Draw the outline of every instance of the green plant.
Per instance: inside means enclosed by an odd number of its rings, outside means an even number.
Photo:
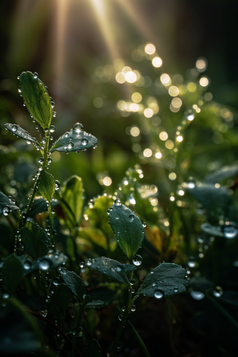
[[[38,171],[34,178],[34,184],[27,204],[16,201],[0,192],[0,212],[10,224],[5,226],[6,235],[14,234],[13,245],[3,245],[1,249],[4,257],[1,262],[1,295],[2,325],[7,326],[1,337],[1,350],[4,354],[27,353],[34,351],[37,355],[88,356],[101,356],[101,348],[96,338],[97,313],[93,310],[117,305],[120,322],[114,339],[108,341],[108,347],[103,339],[102,356],[109,350],[109,356],[113,357],[117,351],[122,332],[130,313],[136,310],[135,301],[140,297],[152,297],[159,299],[183,292],[187,283],[185,269],[173,262],[157,264],[165,256],[171,261],[174,255],[173,237],[167,237],[162,228],[148,227],[140,219],[156,224],[157,215],[149,199],[156,193],[154,187],[140,185],[139,180],[142,174],[140,167],[129,169],[115,196],[105,195],[94,198],[85,209],[83,183],[79,176],[71,176],[60,188],[60,184],[49,172],[52,153],[56,151],[68,153],[83,151],[96,145],[98,139],[84,131],[81,123],[76,123],[71,130],[61,136],[51,145],[55,128],[51,123],[54,116],[54,104],[49,96],[46,88],[35,73],[23,72],[18,79],[20,83],[19,91],[33,120],[39,124],[43,137],[40,142],[19,125],[7,123],[4,127],[17,136],[34,145],[41,154]],[[146,277],[138,278],[135,273],[142,263],[142,257],[138,253],[144,240],[144,227],[155,246],[147,242],[149,252],[157,247],[159,243],[152,237],[160,235],[166,242],[163,247],[164,251],[155,251],[155,268],[151,269],[151,263],[147,268],[149,272]],[[145,355],[149,357],[149,353],[139,334],[130,322],[133,331]],[[134,204],[139,217],[125,205],[128,201]],[[14,334],[17,338],[12,345]],[[110,280],[105,282],[103,275]],[[104,274],[99,276],[95,271]]]

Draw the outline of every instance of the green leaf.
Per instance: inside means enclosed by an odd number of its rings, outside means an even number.
[[[214,183],[214,184],[219,182],[226,178],[232,177],[233,176],[237,176],[238,172],[238,166],[236,163],[235,165],[225,166],[206,177],[205,182],[210,183]]]
[[[62,316],[65,312],[72,297],[72,293],[68,287],[64,284],[60,284],[56,289],[50,300],[49,306],[48,309],[48,317],[54,320],[59,317],[62,318]]]
[[[146,296],[159,298],[163,296],[173,295],[177,293],[180,293],[186,290],[185,284],[186,286],[187,282],[185,278],[186,273],[185,269],[178,265],[173,263],[162,263],[155,268],[149,273],[140,286],[140,287],[136,293],[138,295],[142,295]]]
[[[80,276],[76,274],[76,273],[72,271],[67,271],[65,274],[65,270],[63,274],[61,274],[61,275],[64,282],[72,292],[77,298],[80,303],[85,298],[86,290],[85,286]]]
[[[104,301],[98,300],[95,300],[91,301],[86,304],[86,308],[101,308],[105,306],[106,304],[106,302]]]
[[[226,188],[221,186],[217,187],[212,184],[206,183],[201,183],[197,184],[191,183],[187,183],[187,187],[186,188],[208,211],[214,211],[218,210],[223,211],[231,204],[231,198],[229,194],[229,190]]]
[[[64,182],[60,196],[62,200],[62,204],[67,218],[71,221],[73,220],[74,224],[75,225],[79,225],[81,221],[83,213],[84,196],[84,192],[82,180],[81,178],[75,175],[74,175]]]
[[[105,234],[108,237],[112,236],[113,234],[111,227],[108,224],[108,219],[107,210],[112,206],[114,199],[110,196],[104,196],[104,195],[98,197],[94,199],[94,206],[90,207],[85,210],[85,215],[89,217],[88,218],[93,227],[101,229]]]
[[[85,347],[84,354],[85,357],[101,357],[101,348],[97,340],[93,339],[91,339],[87,344]]]
[[[86,228],[80,228],[79,232],[79,236],[86,239],[87,240],[98,246],[102,247],[104,251],[107,250],[107,240],[105,236],[101,230],[99,229],[88,227],[84,227]]]
[[[47,253],[49,249],[51,244],[51,240],[50,239],[46,233],[39,225],[29,221],[27,222],[26,222],[25,226],[21,228],[20,232],[23,244],[26,251],[32,258],[36,259],[43,256]]]
[[[55,181],[52,175],[47,172],[48,171],[42,170],[40,173],[40,174],[38,182],[38,189],[41,195],[46,201],[51,202],[52,199],[55,191]]]
[[[13,254],[9,255],[4,261],[3,267],[2,269],[3,283],[5,287],[10,294],[13,294],[16,288],[20,282],[24,275],[24,270],[22,262],[14,252]]]
[[[12,199],[8,197],[4,194],[1,191],[0,193],[0,214],[2,214],[6,216],[12,211],[15,210],[19,210],[19,207],[15,205],[15,203]]]
[[[36,197],[34,200],[28,213],[28,216],[34,216],[40,213],[45,212],[48,210],[47,204],[45,200],[41,197]],[[60,202],[52,198],[51,203],[52,209],[56,207],[59,203]]]
[[[50,271],[48,270],[56,268],[64,264],[67,260],[67,256],[66,256],[62,253],[54,252],[56,253],[49,253],[33,261],[34,262],[27,261],[27,265],[26,267],[24,262],[25,274],[27,274],[35,270]]]
[[[43,129],[49,128],[51,123],[53,114],[51,101],[47,90],[45,86],[41,80],[35,75],[31,72],[22,72],[19,80],[21,93],[23,97],[25,103],[30,113],[36,121],[40,124]]]
[[[109,222],[116,237],[118,243],[120,247],[130,260],[134,256],[141,245],[144,238],[144,229],[142,224],[140,220],[130,209],[123,205],[117,200],[113,205],[108,211],[109,217]]]
[[[6,129],[13,133],[15,135],[26,140],[27,141],[34,143],[39,147],[40,147],[40,145],[36,138],[32,137],[26,130],[22,128],[18,125],[17,124],[5,123],[4,125]]]
[[[115,260],[105,257],[99,257],[93,259],[87,263],[85,265],[104,274],[108,277],[115,281],[121,282],[129,287],[130,287],[130,283],[128,278],[126,274],[127,273],[134,270],[135,266],[134,265],[126,264],[122,264],[119,262]]]
[[[95,137],[91,134],[86,132],[78,127],[82,124],[76,123],[72,129],[61,136],[59,138],[53,145],[50,151],[52,152],[56,151],[63,152],[72,152],[76,151],[77,152],[81,150],[85,151],[87,149],[96,145],[97,143],[97,138]]]

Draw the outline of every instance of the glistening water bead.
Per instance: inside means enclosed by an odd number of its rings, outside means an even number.
[[[227,221],[222,227],[221,229],[223,233],[225,238],[230,239],[232,239],[236,237],[238,232],[238,228],[236,224],[237,223]]]
[[[198,291],[191,291],[190,294],[191,295],[193,299],[198,300],[202,300],[205,296],[202,292]]]
[[[163,296],[163,292],[159,290],[155,290],[154,295],[155,298],[157,299],[161,299]]]
[[[10,208],[6,206],[2,208],[2,213],[4,216],[8,216],[10,212]]]
[[[81,143],[82,143],[83,146],[86,146],[88,144],[88,140],[87,139],[83,139]]]
[[[41,260],[39,264],[39,268],[44,271],[47,271],[50,267],[50,262],[48,260],[42,259],[44,260]]]
[[[84,130],[83,129],[83,125],[82,124],[78,122],[79,123],[76,123],[73,127],[73,131],[76,132],[77,135],[80,131]]]
[[[133,257],[132,262],[135,266],[140,266],[142,264],[143,258],[138,254],[137,254]]]

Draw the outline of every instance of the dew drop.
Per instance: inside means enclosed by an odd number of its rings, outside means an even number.
[[[193,299],[197,300],[201,300],[203,299],[205,295],[201,292],[197,291],[191,291],[190,294],[191,295]]]
[[[61,282],[61,278],[60,277],[56,277],[53,281],[53,285],[56,286],[58,286]]]
[[[192,257],[187,263],[188,267],[191,268],[195,268],[196,266],[196,262]]]
[[[28,140],[25,142],[29,145],[32,143],[30,142],[32,141]]]
[[[50,133],[54,133],[56,129],[54,125],[51,125],[49,129]]]
[[[65,133],[64,137],[67,138],[69,137],[69,133],[67,133],[69,132]]]
[[[13,125],[11,129],[13,133],[14,132],[15,133],[16,132],[18,128],[17,125]]]
[[[238,228],[236,224],[237,223],[227,221],[222,227],[222,231],[224,235],[224,237],[228,239],[232,239],[236,237],[238,232]]]
[[[36,79],[38,78],[38,73],[36,72],[33,73],[33,78]]]
[[[142,264],[143,258],[138,254],[136,254],[132,260],[133,264],[136,266],[140,266]]]
[[[53,116],[55,118],[57,114],[56,111],[53,111],[52,117]],[[54,105],[53,106],[54,108]]]
[[[134,220],[134,215],[130,214],[132,215],[129,215],[129,222],[133,222]]]
[[[174,293],[177,293],[178,291],[178,287],[174,287]]]
[[[122,270],[122,268],[118,266],[117,268],[116,266],[116,271],[119,272],[123,271]]]
[[[77,134],[83,130],[83,125],[82,124],[78,122],[79,123],[76,123],[73,127],[73,131]]]
[[[131,307],[131,312],[135,312],[136,311],[136,307],[137,306],[133,305]]]
[[[83,139],[81,143],[82,143],[83,146],[86,146],[88,144],[88,140],[87,139]]]
[[[122,205],[120,199],[116,199],[114,203],[116,206],[121,206]]]
[[[91,260],[90,259],[86,262],[86,266],[91,266],[92,264]]]
[[[44,270],[42,271],[46,271],[50,268],[51,262],[49,260],[43,259],[42,259],[39,264],[39,269]]]
[[[43,165],[44,161],[44,158],[42,157],[40,157],[38,161],[39,164],[42,165]]]
[[[71,150],[74,146],[74,144],[70,142],[67,147],[68,150]]]
[[[43,309],[40,311],[40,314],[44,317],[46,317],[48,313],[48,311]]]
[[[10,211],[9,207],[6,206],[2,208],[2,213],[4,216],[8,216],[10,212]]]
[[[55,180],[55,190],[59,190],[60,186],[60,181],[59,180]]]
[[[26,260],[23,265],[23,266],[25,270],[29,270],[30,269],[32,264],[31,261],[27,260]]]
[[[163,292],[159,290],[155,290],[154,295],[155,298],[157,299],[161,299],[163,296]]]
[[[221,297],[222,293],[223,295],[223,290],[221,286],[216,286],[213,292],[213,295],[216,297]]]
[[[119,220],[119,216],[117,215],[115,215],[115,219],[118,220]]]

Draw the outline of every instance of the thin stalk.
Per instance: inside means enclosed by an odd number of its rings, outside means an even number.
[[[75,356],[76,346],[77,339],[80,326],[83,314],[84,309],[88,301],[87,302],[87,298],[86,300],[84,300],[82,304],[78,305],[80,306],[79,311],[77,317],[76,325],[75,330],[75,335],[73,336],[72,353],[72,357],[74,357]]]
[[[217,302],[216,299],[213,298],[209,295],[207,294],[205,295],[208,299],[222,314],[232,323],[234,327],[238,330],[238,323],[228,312],[228,311],[223,308],[222,305]]]
[[[142,350],[143,350],[145,356],[147,357],[151,357],[143,340],[136,329],[133,325],[129,320],[127,320],[133,331],[140,345]]]
[[[136,295],[132,300],[132,294],[130,290],[128,297],[128,300],[126,309],[120,322],[115,339],[112,346],[109,356],[112,357],[113,357],[116,351],[117,347],[118,344],[121,337],[122,332],[125,324],[126,324],[127,318],[134,302],[137,298],[138,296]]]
[[[52,210],[52,206],[50,201],[49,200],[48,207],[49,222],[50,226],[50,233],[51,239],[53,242],[53,221]]]
[[[24,220],[24,224],[25,222],[25,220],[32,204],[33,200],[35,196],[36,190],[37,189],[38,177],[34,184],[32,191],[32,193],[29,200],[26,210],[26,216]]]

